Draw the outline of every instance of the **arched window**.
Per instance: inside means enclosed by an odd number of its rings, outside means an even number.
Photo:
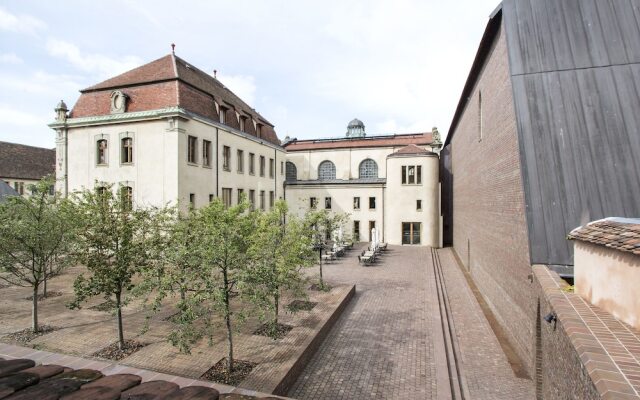
[[[378,168],[377,164],[374,160],[370,159],[365,159],[360,163],[359,170],[359,178],[378,178]]]
[[[326,160],[321,163],[320,164],[318,168],[318,179],[321,180],[327,180],[336,179],[336,170],[335,165],[330,161]]]
[[[106,139],[102,139],[97,141],[97,164],[100,165],[106,165],[108,162],[108,143]]]
[[[294,163],[287,161],[286,164],[286,181],[297,181],[297,169]]]

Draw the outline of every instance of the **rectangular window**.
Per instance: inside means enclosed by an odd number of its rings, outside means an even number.
[[[239,188],[238,190],[237,188],[237,204],[240,204],[242,202],[244,194],[244,190]]]
[[[196,156],[197,158],[197,138],[193,136],[188,136],[188,152],[187,159],[189,163],[196,163],[197,161]]]
[[[255,190],[249,190],[249,199],[250,205],[252,210],[255,209]]]
[[[245,128],[246,118],[244,117],[240,117],[239,121],[239,125],[240,131],[245,132]]]
[[[260,176],[263,177],[265,176],[265,158],[264,156],[260,156]]]
[[[244,167],[244,154],[243,150],[237,150],[237,172],[239,173],[243,173]]]
[[[317,198],[315,197],[310,197],[310,208],[312,209],[316,209],[317,205]]]
[[[360,208],[360,197],[354,197],[353,200],[353,206],[354,210],[359,210]]]
[[[97,164],[100,165],[107,165],[108,161],[108,144],[107,140],[103,139],[97,141]]]
[[[270,191],[269,194],[269,206],[271,210],[274,207],[275,195],[274,191]]]
[[[18,194],[23,195],[24,193],[24,182],[14,182],[14,188],[17,193],[18,191]]]
[[[133,163],[133,139],[131,138],[125,138],[123,139],[122,140],[122,155],[121,159],[123,164],[128,164]]]
[[[194,193],[190,193],[189,196],[189,202],[190,208],[194,208],[195,206],[195,195]]]
[[[420,200],[416,200],[416,210],[418,211],[422,211],[422,201]]]
[[[422,170],[420,165],[415,166],[411,165],[412,166],[402,166],[402,184],[421,184],[422,179],[421,174]]]
[[[254,175],[255,173],[255,154],[253,153],[249,153],[249,174]]]
[[[331,209],[332,207],[331,197],[325,197],[325,209]]]
[[[204,166],[209,167],[211,166],[211,141],[205,140],[203,140],[203,145],[202,162]]]
[[[230,207],[232,203],[232,189],[230,188],[222,188],[222,198],[223,202],[226,207]]]
[[[357,242],[360,240],[360,221],[354,220],[353,223],[354,223],[353,228],[353,239],[356,243]]]
[[[369,197],[369,209],[375,209],[376,207],[376,197]]]
[[[215,197],[213,194],[209,194],[209,201],[210,203],[213,202],[213,201]]]
[[[230,171],[230,147],[228,146],[223,146],[223,170],[228,171]]]
[[[283,175],[284,175],[284,162],[281,161],[280,166],[280,174]]]
[[[256,136],[259,138],[261,138],[262,132],[262,125],[260,124],[256,124]]]
[[[220,107],[219,110],[219,122],[222,124],[226,124],[226,110],[224,107]]]
[[[269,161],[270,161],[269,166],[269,176],[270,178],[274,178],[274,175],[275,163],[274,159],[270,158]]]
[[[261,191],[260,192],[260,208],[261,210],[265,210],[265,191],[263,190]]]

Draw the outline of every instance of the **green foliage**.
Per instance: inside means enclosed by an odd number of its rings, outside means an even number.
[[[74,233],[74,214],[69,212],[68,203],[57,194],[50,194],[50,189],[56,181],[49,177],[31,186],[32,195],[26,198],[19,196],[7,198],[5,202],[0,204],[0,278],[14,285],[33,288],[32,331],[39,332],[38,315],[38,287],[49,279],[58,275],[70,264],[71,260],[67,255]]]
[[[244,297],[259,307],[261,319],[265,319],[268,314],[272,318],[269,322],[271,337],[277,337],[278,333],[277,328],[278,323],[279,301],[283,291],[287,291],[295,298],[304,297],[306,280],[302,269],[314,265],[315,255],[312,244],[312,233],[307,225],[294,216],[288,214],[287,204],[283,201],[278,201],[271,211],[258,214],[255,218],[255,229],[250,237],[251,241],[249,249],[250,266],[246,271],[246,276],[243,280],[243,288]]]
[[[127,197],[113,192],[113,186],[73,193],[73,208],[79,222],[79,227],[71,257],[78,263],[86,265],[89,273],[88,278],[81,274],[74,282],[75,299],[69,304],[69,308],[80,308],[82,302],[93,296],[102,295],[114,301],[118,327],[118,338],[121,348],[124,344],[121,309],[126,303],[125,293],[133,288],[133,277],[148,260],[152,248],[154,236],[151,229],[158,214],[157,210],[138,208],[134,208]]]
[[[328,248],[328,243],[334,236],[339,228],[342,227],[348,218],[348,214],[342,213],[332,213],[325,209],[319,210],[311,210],[307,212],[304,218],[303,223],[306,229],[312,232],[312,247],[318,252],[319,268],[319,278],[318,287],[322,290],[326,290],[330,289],[325,283],[323,279],[322,258],[321,253]]]

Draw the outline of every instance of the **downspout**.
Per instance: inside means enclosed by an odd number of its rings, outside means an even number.
[[[64,149],[65,155],[64,167],[65,183],[65,191],[64,198],[68,197],[68,192],[69,188],[68,181],[68,129],[66,125],[66,121],[65,121],[63,129],[64,135],[64,145],[65,151]]]
[[[220,175],[219,166],[219,137],[219,129],[220,128],[216,127],[216,197],[220,198],[219,197],[219,173]]]
[[[275,203],[277,196],[277,178],[278,174],[277,172],[278,168],[277,167],[278,163],[277,156],[277,150],[274,146],[274,163],[273,167],[274,179],[274,203]]]

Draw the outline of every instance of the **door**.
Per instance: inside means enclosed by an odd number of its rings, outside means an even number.
[[[420,236],[421,228],[421,223],[417,222],[402,222],[402,244],[419,245],[421,240]]]

